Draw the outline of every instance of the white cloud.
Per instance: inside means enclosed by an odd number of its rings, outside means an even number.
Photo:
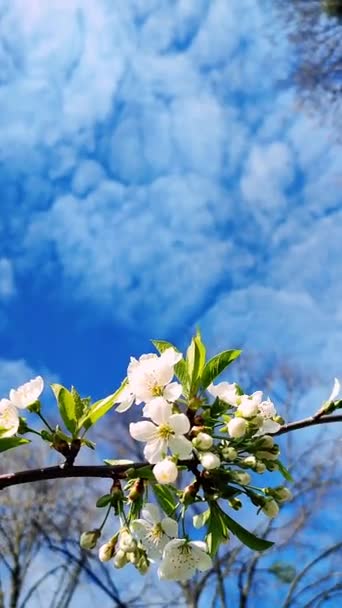
[[[202,316],[216,298],[222,326],[226,326],[226,305],[234,327],[248,318],[260,319],[256,325],[297,336],[304,318],[307,336],[325,326],[332,354],[340,340],[333,335],[333,323],[341,318],[341,312],[327,303],[336,300],[338,262],[336,245],[325,246],[330,228],[324,229],[323,214],[334,214],[339,204],[336,183],[341,167],[337,147],[329,144],[324,129],[315,129],[310,118],[294,110],[294,91],[277,84],[289,78],[289,47],[273,16],[254,0],[239,2],[184,0],[172,2],[118,0],[115,5],[104,0],[95,3],[90,0],[31,0],[29,12],[25,0],[13,0],[4,12],[2,25],[6,40],[0,52],[6,71],[0,91],[0,105],[9,109],[1,115],[0,159],[4,167],[4,191],[11,199],[2,218],[4,234],[17,234],[13,251],[17,272],[30,272],[39,264],[42,286],[48,272],[57,277],[62,292],[84,304],[89,302],[96,312],[138,326],[142,321],[159,332],[185,325]],[[318,252],[327,272],[318,276],[313,261]],[[245,317],[226,304],[243,299]],[[277,46],[265,35],[271,23]],[[261,317],[267,301],[271,316]],[[300,352],[312,343],[303,337]],[[17,175],[24,193],[15,191]],[[13,214],[13,199],[19,211]],[[329,323],[328,310],[334,315]],[[338,243],[336,225],[334,243]]]

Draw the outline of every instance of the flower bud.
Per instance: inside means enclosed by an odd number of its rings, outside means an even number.
[[[127,563],[127,559],[126,554],[124,551],[120,550],[118,550],[114,557],[113,562],[114,566],[119,569],[124,567]]]
[[[234,438],[239,438],[244,436],[246,432],[247,428],[247,423],[245,419],[236,417],[229,421],[229,422],[227,426],[230,436]]]
[[[182,503],[187,506],[193,503],[198,492],[199,488],[200,485],[198,480],[195,480],[184,489],[183,494],[181,500]]]
[[[255,457],[256,456],[251,455],[247,457],[243,459],[244,460],[240,463],[243,465],[252,468],[256,468],[257,461]]]
[[[138,478],[134,483],[129,492],[128,497],[129,501],[134,502],[140,499],[144,492],[144,483],[143,479]]]
[[[199,529],[203,527],[207,522],[210,515],[210,512],[211,511],[207,510],[199,514],[194,515],[193,518],[193,526],[197,529]]]
[[[80,545],[82,549],[85,549],[90,550],[96,547],[97,542],[101,535],[101,531],[99,529],[95,529],[95,530],[83,532],[81,535],[80,540]]]
[[[109,561],[113,556],[115,551],[115,545],[116,543],[112,541],[108,541],[108,542],[102,545],[99,549],[98,556],[100,561],[103,562]]]
[[[217,469],[220,465],[221,464],[220,459],[217,455],[211,452],[206,452],[199,454],[199,458],[202,465],[206,470],[210,470]]]
[[[247,485],[249,484],[251,480],[251,476],[246,472],[242,472],[234,471],[233,473],[233,477],[235,481],[243,485]]]
[[[136,553],[138,552],[129,552],[125,554],[128,561],[134,565],[136,565],[137,564],[139,560],[139,555]]]
[[[293,496],[291,491],[286,487],[279,487],[274,489],[273,493],[274,497],[277,501],[278,502],[282,503],[283,502],[289,501],[291,500]]]
[[[176,481],[178,474],[178,469],[176,464],[171,460],[166,458],[156,464],[153,468],[153,473],[158,483],[162,484],[166,484],[173,483]]]
[[[274,438],[269,435],[265,435],[259,439],[257,444],[260,449],[269,449],[273,447],[274,445]]]
[[[235,460],[237,457],[237,451],[232,447],[224,447],[222,450],[222,457],[226,459],[227,460]]]
[[[255,469],[256,472],[260,474],[264,473],[266,470],[266,466],[263,462],[257,461]]]
[[[124,528],[120,532],[118,544],[119,544],[119,549],[125,552],[126,553],[131,552],[135,550],[137,546],[137,542],[136,541],[133,537],[129,530]]]
[[[142,555],[139,560],[136,566],[140,574],[144,575],[145,574],[146,574],[149,568],[149,562],[146,556],[144,555]]]
[[[273,499],[266,501],[262,509],[262,510],[268,517],[273,518],[277,516],[279,512],[279,507],[277,503],[274,499]]]
[[[192,442],[195,448],[202,450],[208,450],[212,447],[213,443],[213,438],[208,434],[203,432],[199,432],[196,437],[192,440]]]
[[[270,451],[257,451],[255,455],[256,455],[257,458],[259,458],[263,460],[277,460],[277,459],[279,455],[279,451],[275,454]]]
[[[232,508],[235,510],[239,510],[242,506],[242,501],[237,498],[233,497],[229,499],[228,502],[231,508]]]

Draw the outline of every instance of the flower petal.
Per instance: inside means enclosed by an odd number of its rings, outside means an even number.
[[[141,512],[143,519],[153,525],[160,522],[161,518],[159,509],[155,504],[151,503],[146,503],[144,507]]]
[[[182,385],[177,382],[172,382],[166,386],[163,392],[163,395],[166,400],[171,402],[175,402],[180,396],[182,393],[182,389],[183,391]]]
[[[196,568],[202,572],[207,570],[211,568],[212,566],[212,558],[202,549],[197,546],[194,545],[194,543],[189,543],[192,545],[192,549],[193,555],[196,561]]]
[[[19,416],[16,407],[7,399],[0,399],[0,436],[1,438],[14,436],[17,431],[19,427]]]
[[[168,422],[175,433],[177,435],[183,435],[187,433],[190,429],[190,422],[187,416],[186,415],[181,413],[182,414],[174,414],[169,417]]]
[[[169,517],[166,517],[162,519],[161,524],[162,528],[166,535],[170,537],[171,538],[177,537],[178,531],[178,526],[177,522],[173,519]]]
[[[341,387],[340,384],[339,380],[336,378],[334,380],[334,385],[331,393],[327,401],[330,403],[335,401],[337,398],[340,392]]]
[[[152,422],[148,421],[141,421],[136,423],[130,423],[129,428],[130,435],[137,441],[146,442],[153,440],[155,437],[157,428]]]
[[[139,540],[143,540],[149,532],[151,527],[144,519],[136,519],[131,522],[131,528],[132,530]]]
[[[167,402],[163,397],[156,397],[147,404],[144,409],[144,416],[147,409],[149,417],[158,425],[168,423],[170,417],[172,412],[172,405]]]
[[[173,454],[178,454],[179,458],[183,459],[187,459],[192,457],[193,446],[192,443],[183,436],[174,437],[169,439],[169,446]]]
[[[163,455],[167,450],[167,444],[164,440],[160,439],[155,439],[147,443],[144,449],[144,454],[149,463],[154,464],[158,463],[159,461],[163,459]]]

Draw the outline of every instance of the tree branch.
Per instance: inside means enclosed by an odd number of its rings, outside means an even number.
[[[321,416],[316,415],[298,421],[285,424],[276,432],[271,435],[273,436],[277,436],[296,430],[304,428],[322,424],[338,422],[342,422],[342,414],[337,415],[319,415]]]
[[[0,475],[0,490],[10,486],[35,482],[39,481],[66,478],[80,478],[87,477],[115,479],[122,479],[126,478],[126,474],[129,469],[137,469],[147,466],[153,466],[146,462],[137,462],[133,463],[112,466],[102,465],[89,465],[76,466],[66,463],[57,466],[28,470]],[[327,423],[342,422],[342,415],[324,415],[320,412],[313,416],[294,422],[283,425],[273,436],[277,436],[300,429],[313,426]],[[191,467],[193,460],[180,461],[183,465]]]

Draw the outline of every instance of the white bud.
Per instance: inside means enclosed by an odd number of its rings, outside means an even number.
[[[257,461],[255,470],[256,470],[257,473],[261,474],[265,472],[266,470],[266,466],[263,462]]]
[[[209,434],[201,432],[199,432],[197,436],[192,440],[193,445],[198,449],[203,450],[207,450],[211,448],[213,444],[213,439]]]
[[[110,541],[101,546],[99,549],[98,556],[100,561],[103,562],[109,561],[113,556],[115,548],[114,544]]]
[[[137,544],[136,540],[134,539],[132,535],[128,530],[124,528],[120,532],[118,544],[119,544],[119,549],[126,553],[131,552],[136,550]]]
[[[80,540],[80,544],[81,548],[85,549],[90,550],[96,547],[97,542],[101,535],[101,531],[98,529],[90,531],[87,531],[81,534]]]
[[[166,484],[175,482],[177,478],[178,474],[178,469],[176,465],[172,460],[168,459],[164,459],[156,464],[153,468],[153,473],[159,484]]]
[[[235,460],[237,457],[237,451],[232,447],[224,447],[222,450],[222,457],[228,460]]]
[[[251,480],[251,476],[246,472],[234,472],[234,480],[239,483],[243,485],[245,485],[249,484]]]
[[[127,559],[126,554],[124,551],[120,550],[115,554],[114,560],[113,558],[113,563],[116,568],[123,568],[127,563]]]
[[[211,511],[207,510],[202,513],[193,516],[193,526],[197,529],[199,529],[205,525],[210,515],[210,512]]]
[[[291,500],[293,496],[291,491],[286,487],[279,487],[274,490],[274,495],[277,501],[280,502],[285,502]]]
[[[217,455],[211,452],[206,452],[199,455],[199,458],[202,465],[206,470],[210,470],[218,468],[221,464],[220,459]]]
[[[261,438],[260,439],[260,444],[258,443],[262,449],[269,449],[273,447],[274,445],[274,439],[269,435],[265,435]]]
[[[262,506],[262,510],[268,517],[273,518],[277,516],[279,512],[279,507],[276,501],[272,499],[268,501],[267,501],[263,507]]]
[[[256,453],[256,457],[261,459],[264,460],[277,460],[278,456],[279,456],[279,452],[276,454],[271,453],[273,452],[265,451],[257,451]]]
[[[236,417],[229,421],[229,422],[227,426],[230,436],[234,438],[239,438],[244,436],[246,432],[247,428],[247,423],[245,419]]]
[[[256,467],[257,462],[255,456],[251,455],[247,457],[242,461],[242,465],[243,464],[247,466],[252,468]]]

